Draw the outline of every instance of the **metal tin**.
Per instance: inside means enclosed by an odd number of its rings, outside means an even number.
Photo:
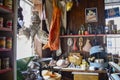
[[[9,57],[5,58],[3,58],[2,61],[2,68],[4,69],[8,69],[9,67]]]
[[[7,23],[7,28],[10,28],[11,30],[12,26],[12,20],[8,20]]]
[[[6,40],[6,48],[11,49],[12,47],[12,38],[11,37],[7,37]]]
[[[5,48],[6,46],[6,37],[0,37],[0,48]]]

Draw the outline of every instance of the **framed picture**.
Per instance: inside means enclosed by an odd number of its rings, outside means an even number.
[[[98,21],[97,12],[97,8],[86,8],[85,11],[85,22],[88,23],[93,22],[97,22]]]
[[[113,8],[105,9],[105,18],[109,18],[120,17],[119,7],[115,7]]]

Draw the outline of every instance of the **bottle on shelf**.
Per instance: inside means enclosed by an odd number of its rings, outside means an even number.
[[[117,26],[113,24],[114,25],[110,25],[111,29],[111,33],[114,34],[118,33],[117,32]]]
[[[60,28],[60,35],[65,35],[65,29],[62,25]]]
[[[105,34],[109,34],[109,28],[107,24],[105,27]]]
[[[91,24],[88,24],[87,27],[88,33],[91,34],[92,34],[92,28]]]
[[[88,35],[89,34],[88,29],[88,25],[86,23],[84,26],[84,35]]]
[[[80,27],[79,32],[78,30],[78,34],[83,35],[84,35],[85,29],[84,25],[82,24]]]

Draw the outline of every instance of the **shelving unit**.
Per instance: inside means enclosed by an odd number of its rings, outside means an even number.
[[[109,36],[109,37],[114,35],[118,35],[119,38],[120,36],[120,34],[99,34],[95,35],[95,34],[83,35],[78,35],[80,34],[76,35],[64,35],[60,36],[60,38],[64,38],[67,37],[65,38],[70,37],[88,37],[101,36],[101,37],[104,36]]]
[[[11,49],[7,49],[7,48],[4,49],[0,48],[0,51],[11,51]]]
[[[15,50],[16,41],[15,37],[16,33],[16,29],[18,29],[14,27],[17,26],[17,8],[16,10],[17,6],[16,8],[17,4],[17,0],[13,0],[11,1],[12,3],[12,8],[8,7],[4,5],[0,5],[0,17],[3,18],[3,23],[2,25],[4,26],[0,26],[0,35],[1,39],[3,37],[5,37],[4,42],[5,40],[5,47],[1,47],[1,44],[0,46],[0,79],[3,80],[16,80],[15,73],[16,75],[15,70],[15,55],[16,51],[15,53],[16,48]],[[9,45],[11,47],[6,47]],[[4,62],[6,60],[9,62]],[[7,1],[9,2],[11,0]],[[1,43],[2,45],[2,42],[0,42]],[[2,0],[4,1],[6,0]]]
[[[66,35],[60,36],[60,38],[71,37],[88,37],[101,36],[105,36],[105,34],[101,34],[95,35],[96,34],[92,34],[88,35]]]
[[[0,70],[0,74],[2,74],[8,72],[12,70],[11,68],[7,68],[9,69],[4,69]]]
[[[0,31],[12,31],[12,29],[8,28],[0,28]]]

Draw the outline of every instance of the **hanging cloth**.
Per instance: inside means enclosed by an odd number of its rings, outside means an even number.
[[[50,50],[58,50],[59,48],[59,42],[60,28],[61,15],[61,11],[57,6],[56,1],[58,0],[53,0],[53,9],[52,18],[50,26],[49,39],[48,43],[42,47],[44,48],[42,49],[50,48]]]
[[[45,0],[43,0],[42,3],[43,3],[42,6],[42,12],[41,16],[42,26],[42,30],[43,30],[47,33],[49,33],[49,26],[48,22],[46,18],[45,5]]]

